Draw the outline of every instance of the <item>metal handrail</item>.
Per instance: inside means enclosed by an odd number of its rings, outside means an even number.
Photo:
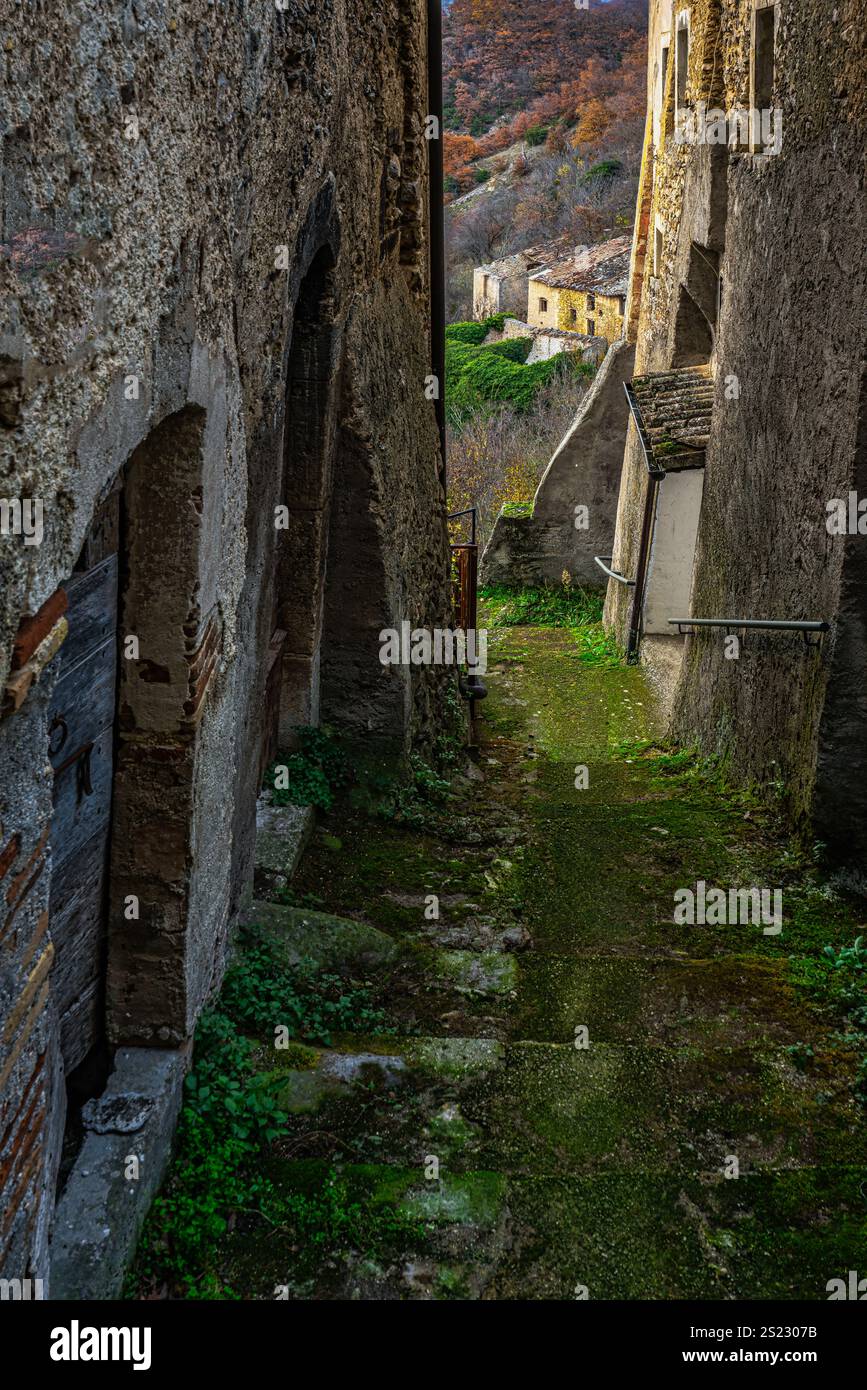
[[[476,545],[477,507],[474,506],[447,515],[447,521],[455,520],[468,515],[472,517],[471,530],[471,539],[469,544]]]
[[[654,459],[652,445],[644,425],[638,402],[631,383],[623,382],[624,388],[630,411],[636,427],[642,447],[645,463],[650,477],[659,480],[666,476],[665,471]]]
[[[734,629],[753,630],[792,631],[801,633],[808,645],[816,645],[809,641],[811,633],[819,637],[830,630],[830,623],[823,620],[790,620],[727,618],[703,618],[685,617],[669,619],[669,624],[677,626],[679,634],[683,634],[685,628],[723,628],[727,631]]]
[[[608,563],[614,558],[611,556],[594,556],[594,561],[603,571],[609,578],[630,587],[634,587],[636,581],[628,578],[610,568]]]

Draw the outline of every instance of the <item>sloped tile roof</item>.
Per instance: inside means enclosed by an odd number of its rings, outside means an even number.
[[[569,248],[569,237],[562,236],[546,244],[527,248],[476,268],[480,271],[506,277],[513,275],[532,273],[536,269],[545,269],[561,259]]]
[[[627,294],[631,246],[631,238],[624,236],[589,247],[579,253],[561,261],[539,274],[533,274],[533,279],[551,287],[598,293],[614,296]]]
[[[650,452],[653,463],[666,472],[703,466],[710,429],[714,388],[709,366],[699,365],[636,377],[631,384],[630,404],[642,434],[646,450]]]

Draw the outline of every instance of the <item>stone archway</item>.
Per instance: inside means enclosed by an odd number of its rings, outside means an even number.
[[[340,729],[371,762],[404,752],[411,721],[412,692],[408,667],[382,665],[379,659],[379,632],[393,625],[395,605],[390,596],[383,532],[386,510],[375,480],[373,452],[369,438],[353,429],[349,418],[341,422],[335,466],[321,649],[321,719]]]
[[[209,491],[205,470],[206,411],[190,404],[160,423],[133,453],[126,468],[122,503],[117,746],[111,859],[107,1015],[109,1036],[114,1043],[179,1043],[189,1035],[201,994],[191,962],[197,951],[190,911],[197,869],[194,836],[195,775],[199,723],[218,658],[221,638],[215,591],[220,560],[218,523],[204,503]]]
[[[320,691],[320,651],[335,438],[335,392],[339,338],[335,320],[334,287],[334,254],[327,244],[315,254],[298,292],[287,370],[287,398],[280,504],[285,510],[285,526],[278,529],[275,571],[274,630],[284,633],[278,726],[280,746],[291,744],[294,727],[319,723]]]

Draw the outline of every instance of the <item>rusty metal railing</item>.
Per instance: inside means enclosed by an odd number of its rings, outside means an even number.
[[[477,536],[477,509],[473,507],[449,515],[447,521],[453,522],[465,517],[470,517],[470,541],[450,543],[452,561],[452,608],[456,627],[466,634],[473,633],[473,641],[477,644],[478,547]],[[468,669],[461,673],[459,684],[461,692],[470,703],[471,720],[475,719],[475,702],[486,697],[487,692],[484,683],[475,671]]]
[[[471,508],[448,515],[447,522],[453,522],[465,517],[470,517],[470,541],[449,544],[452,560],[452,607],[456,626],[466,632],[475,630],[477,617],[478,556],[477,531],[477,508]]]

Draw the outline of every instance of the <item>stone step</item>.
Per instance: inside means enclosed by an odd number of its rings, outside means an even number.
[[[276,805],[271,790],[266,790],[258,798],[256,814],[256,837],[254,871],[254,890],[259,897],[276,895],[288,884],[297,867],[315,825],[315,809],[311,806]]]
[[[811,1014],[791,983],[789,961],[777,954],[758,959],[753,953],[685,956],[653,956],[643,941],[633,940],[633,954],[602,953],[594,948],[583,954],[530,950],[520,958],[520,995],[511,1024],[515,1037],[542,1042],[570,1043],[578,1026],[586,1027],[593,1041],[633,1044],[643,1040],[648,1047],[693,1046],[700,1048],[763,1046],[792,1047],[808,1061],[807,1046],[826,1045],[830,1026],[817,1014]]]
[[[681,1047],[591,1042],[585,1049],[566,1044],[459,1038],[367,1038],[332,1048],[261,1049],[257,1064],[280,1081],[282,1098],[293,1117],[289,1125],[294,1149],[311,1133],[312,1157],[337,1152],[359,1160],[411,1164],[433,1154],[454,1173],[477,1167],[513,1174],[574,1175],[622,1170],[722,1172],[733,1155],[744,1172],[863,1160],[858,1128],[860,1115],[848,1084],[839,1080],[838,1053],[816,1047],[808,1068],[802,1070],[784,1047]]]
[[[738,1180],[687,1173],[627,1173],[524,1177],[482,1169],[427,1180],[421,1167],[274,1159],[266,1167],[278,1195],[267,1228],[233,1236],[229,1280],[249,1298],[271,1301],[298,1265],[298,1240],[290,1213],[281,1213],[279,1193],[302,1194],[314,1202],[329,1184],[339,1184],[368,1223],[364,1253],[317,1264],[309,1282],[298,1276],[286,1291],[293,1298],[361,1299],[757,1299],[826,1299],[829,1280],[858,1268],[863,1255],[863,1168],[839,1166],[742,1175]]]

